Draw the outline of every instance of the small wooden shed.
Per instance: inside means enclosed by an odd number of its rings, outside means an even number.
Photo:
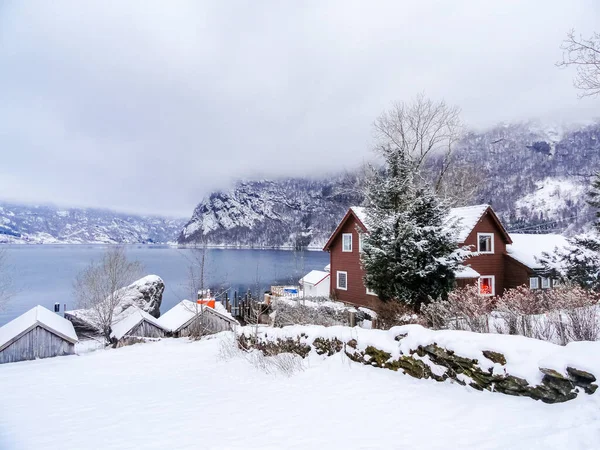
[[[219,302],[216,302],[215,308],[195,303],[188,300],[183,300],[161,316],[158,320],[159,324],[170,331],[173,337],[186,337],[196,335],[215,333],[234,329],[239,324],[226,310]]]
[[[0,364],[14,362],[75,354],[75,344],[78,340],[72,323],[55,313],[43,307],[38,305],[0,328]]]
[[[126,344],[129,338],[164,338],[169,331],[161,325],[156,318],[136,306],[131,306],[115,318],[111,327],[111,337],[114,342]]]

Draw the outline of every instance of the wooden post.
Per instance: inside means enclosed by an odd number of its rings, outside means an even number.
[[[356,315],[354,311],[349,311],[349,326],[352,327],[356,326]]]

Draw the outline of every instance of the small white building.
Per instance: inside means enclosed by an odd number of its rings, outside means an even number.
[[[330,293],[330,274],[331,273],[317,270],[313,270],[300,279],[299,283],[302,287],[305,297],[329,297]]]
[[[220,302],[216,302],[214,308],[189,301],[190,300],[183,300],[161,316],[157,321],[159,325],[168,330],[175,337],[184,337],[196,335],[196,336],[230,330],[234,329],[239,323],[231,316]]]
[[[39,305],[4,325],[0,330],[0,363],[6,363],[75,354],[74,346],[78,339],[72,323],[55,313]]]

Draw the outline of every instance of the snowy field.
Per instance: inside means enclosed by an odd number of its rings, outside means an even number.
[[[112,350],[99,350],[81,355],[0,365],[0,449],[177,449],[220,448],[245,449],[318,448],[521,449],[591,449],[600,447],[600,395],[581,395],[571,402],[549,405],[529,399],[477,391],[454,384],[415,379],[398,373],[353,363],[341,354],[328,358],[313,355],[303,362],[304,368],[289,376],[279,373],[265,373],[240,356],[223,357],[224,342],[231,341],[226,332],[215,338],[198,342],[170,339]]]

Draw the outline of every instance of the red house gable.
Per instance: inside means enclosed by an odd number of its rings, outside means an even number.
[[[462,286],[477,282],[480,286],[480,292],[485,295],[501,295],[506,287],[505,278],[505,268],[507,257],[506,246],[512,243],[511,238],[492,209],[489,205],[478,205],[462,208],[453,208],[450,212],[448,220],[456,223],[458,236],[461,245],[469,246],[474,254],[464,262],[469,267],[457,274],[457,285]],[[331,294],[332,298],[345,302],[368,307],[376,307],[379,302],[377,295],[368,292],[363,282],[364,272],[360,260],[360,233],[368,231],[364,221],[364,209],[355,207],[350,208],[325,245],[324,251],[330,251]]]

